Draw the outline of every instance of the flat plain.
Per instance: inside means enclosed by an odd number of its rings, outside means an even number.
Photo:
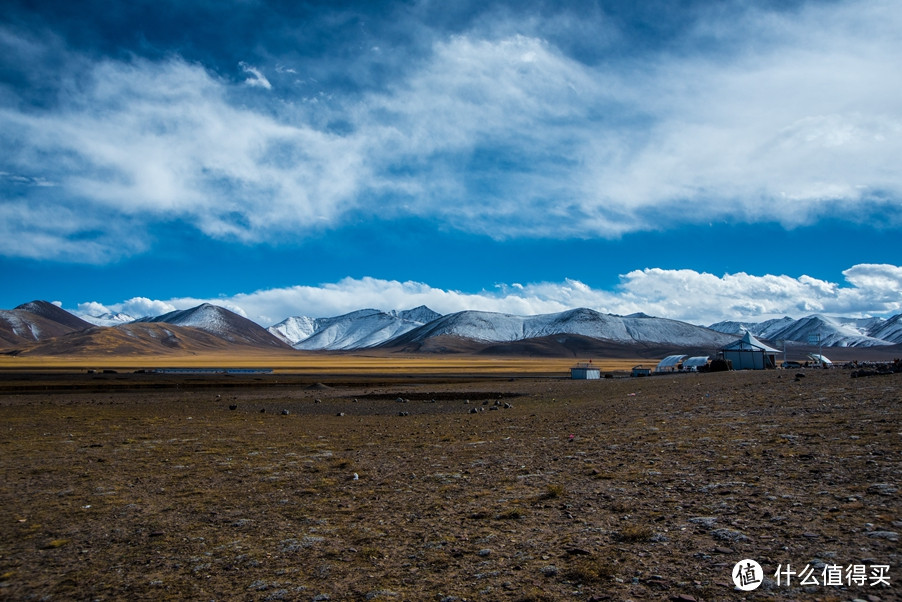
[[[734,372],[570,381],[564,370],[573,360],[456,361],[428,360],[417,366],[368,359],[333,359],[318,366],[278,367],[273,374],[126,374],[127,360],[115,372],[88,374],[83,370],[4,370],[0,381],[0,598],[62,600],[180,599],[253,600],[892,600],[902,598],[898,536],[902,529],[898,487],[902,478],[902,374],[852,379],[848,370]],[[731,572],[737,561],[755,559],[768,575],[754,592],[735,592]],[[774,579],[778,566],[802,574],[807,566],[817,586]],[[858,566],[867,573],[862,585],[845,576]],[[837,567],[842,569],[841,585],[823,584]],[[889,587],[875,582],[881,566],[888,566]],[[604,366],[621,371],[635,360]]]

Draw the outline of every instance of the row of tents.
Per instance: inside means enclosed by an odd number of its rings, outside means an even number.
[[[722,348],[720,355],[733,370],[756,370],[777,368],[776,358],[780,351],[769,346],[756,339],[750,332],[745,332],[741,338]],[[655,372],[697,371],[709,363],[709,356],[670,355],[664,358],[655,368]],[[579,364],[571,369],[571,379],[600,379],[600,369],[592,365],[591,361],[586,364]],[[809,354],[809,358],[818,365],[826,367],[831,366],[832,362],[822,354]],[[645,376],[651,374],[651,369],[636,365],[632,372],[632,376]]]

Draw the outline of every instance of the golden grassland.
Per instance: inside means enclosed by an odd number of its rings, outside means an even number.
[[[555,374],[565,375],[577,361],[572,358],[459,356],[428,356],[406,355],[282,353],[252,351],[245,353],[175,354],[154,356],[146,355],[27,356],[0,356],[0,370],[51,370],[55,371],[99,369],[133,370],[157,368],[225,368],[272,369],[275,373],[294,374],[312,374],[323,373],[347,375],[352,374],[463,374],[475,375],[504,374],[544,375]],[[658,360],[629,358],[621,359],[608,359],[592,360],[593,365],[607,372],[628,371],[637,364],[654,367]]]

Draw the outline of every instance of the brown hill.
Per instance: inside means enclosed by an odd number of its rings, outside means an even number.
[[[178,310],[159,316],[142,318],[136,321],[142,323],[163,323],[178,326],[196,328],[235,344],[255,346],[273,349],[284,350],[292,349],[287,344],[254,322],[225,308],[207,303],[185,310]]]
[[[108,356],[129,356],[201,353],[245,348],[252,349],[262,347],[239,341],[229,341],[198,328],[177,326],[164,323],[131,323],[112,327],[93,327],[84,331],[68,333],[46,341],[18,347],[12,354],[26,356]]]
[[[0,310],[0,348],[17,347],[35,342],[49,340],[73,332],[92,328],[91,324],[46,301],[34,301],[21,305],[12,310]]]
[[[501,343],[479,341],[451,335],[436,336],[394,347],[382,347],[387,350],[405,353],[461,354],[534,357],[614,358],[636,357],[659,358],[670,354],[681,353],[691,355],[709,355],[715,353],[716,349],[681,347],[677,345],[647,344],[639,343],[627,344],[603,340],[576,334],[560,334]]]
[[[14,310],[20,310],[27,311],[62,325],[70,328],[75,331],[87,329],[93,327],[94,325],[70,313],[51,303],[41,300],[36,300],[18,306]]]

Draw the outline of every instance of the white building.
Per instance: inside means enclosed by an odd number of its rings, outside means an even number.
[[[756,369],[770,369],[776,367],[776,356],[780,351],[772,348],[759,341],[747,331],[742,338],[726,346],[721,350],[724,360],[731,362],[733,370]]]
[[[588,380],[594,380],[602,378],[600,369],[594,366],[591,361],[584,363],[579,363],[570,369],[571,375],[571,379]]]

